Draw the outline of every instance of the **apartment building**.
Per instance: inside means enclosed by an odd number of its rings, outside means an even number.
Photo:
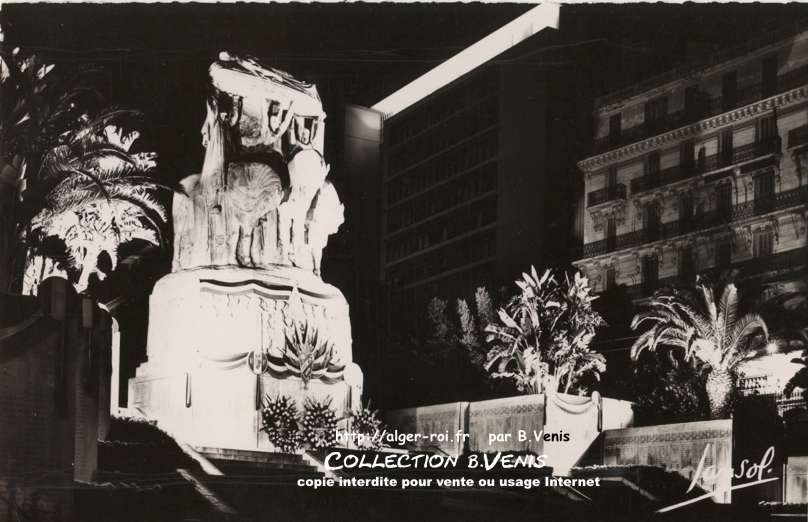
[[[686,284],[701,273],[716,275],[732,270],[737,278],[779,282],[801,277],[808,262],[806,235],[806,209],[808,194],[808,31],[772,41],[770,36],[712,58],[710,63],[674,71],[597,99],[595,111],[596,131],[593,154],[578,163],[585,185],[585,202],[579,212],[579,225],[583,243],[574,265],[587,274],[598,292],[623,284],[635,300],[643,300],[664,284]]]

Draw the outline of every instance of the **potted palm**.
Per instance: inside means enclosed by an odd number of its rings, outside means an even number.
[[[588,348],[597,327],[604,324],[602,317],[591,308],[595,297],[591,293],[587,279],[577,272],[571,280],[566,274],[563,280],[558,279],[547,269],[541,277],[533,267],[516,282],[519,292],[497,311],[497,319],[486,327],[489,350],[485,367],[494,378],[505,378],[513,380],[519,390],[528,393],[539,393],[561,391],[569,394],[579,383],[583,376],[597,377],[605,370],[606,364],[604,356]]]

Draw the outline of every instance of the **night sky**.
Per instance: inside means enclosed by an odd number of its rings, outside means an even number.
[[[47,54],[52,60],[65,65],[90,62],[104,65],[107,94],[112,102],[140,109],[147,114],[149,146],[159,152],[165,179],[177,179],[200,169],[202,154],[198,132],[203,116],[207,66],[221,49],[251,54],[302,79],[316,82],[334,130],[343,103],[371,105],[397,88],[531,8],[529,4],[486,4],[430,3],[404,4],[179,4],[167,5],[107,4],[6,4],[0,13],[7,41]],[[614,5],[594,4],[562,6],[560,35],[572,45],[612,46],[622,58],[591,74],[601,77],[603,91],[631,82],[638,77],[659,72],[722,47],[739,43],[767,29],[808,17],[808,7],[801,5]],[[327,147],[339,142],[339,137],[331,130]]]

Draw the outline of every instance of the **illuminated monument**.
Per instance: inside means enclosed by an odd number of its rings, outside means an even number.
[[[264,396],[292,395],[300,406],[306,397],[331,398],[339,416],[360,404],[362,372],[352,361],[351,340],[348,304],[339,290],[320,279],[320,260],[328,238],[343,222],[343,207],[328,177],[329,168],[323,157],[324,115],[316,88],[253,61],[222,53],[210,69],[211,87],[201,134],[206,151],[202,172],[181,181],[186,194],[174,196],[174,254],[172,272],[158,281],[151,296],[147,355],[149,360],[138,367],[136,377],[130,380],[130,403],[180,439],[194,446],[251,449],[271,449],[271,445],[259,430],[261,401]]]

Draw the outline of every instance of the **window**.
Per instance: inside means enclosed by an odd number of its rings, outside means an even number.
[[[692,170],[695,163],[695,144],[693,140],[688,140],[680,144],[680,167],[685,175],[689,175]]]
[[[606,186],[611,189],[617,185],[618,175],[616,166],[610,166],[607,172],[606,182]]]
[[[758,120],[756,127],[756,142],[758,145],[758,153],[765,153],[774,152],[776,141],[779,136],[776,121],[773,115],[769,115]]]
[[[693,252],[693,248],[691,245],[687,245],[680,248],[679,261],[679,275],[683,282],[690,282],[695,278],[696,268]]]
[[[722,80],[722,110],[727,111],[735,108],[737,101],[737,71],[733,71],[723,75]]]
[[[648,154],[646,161],[646,170],[645,174],[649,179],[653,181],[657,181],[659,177],[660,169],[660,155],[658,151],[655,151]]]
[[[753,256],[757,258],[773,255],[773,234],[771,230],[765,229],[754,231],[753,238]]]
[[[732,213],[732,187],[729,183],[725,183],[718,186],[716,190],[717,206],[717,210],[719,217],[725,220],[731,219]]]
[[[707,170],[707,164],[706,149],[704,146],[700,146],[698,151],[697,162],[699,172],[703,172]]]
[[[622,117],[621,113],[613,114],[609,119],[609,141],[611,145],[615,146],[619,145],[621,140],[622,122]]]
[[[643,287],[644,293],[649,294],[655,290],[658,283],[658,261],[656,255],[645,255],[642,260],[642,265]]]
[[[654,241],[659,239],[660,231],[660,221],[659,217],[660,211],[658,205],[652,204],[644,206],[645,220],[645,241]]]
[[[610,250],[614,249],[616,245],[616,221],[614,216],[608,216],[606,223],[606,230],[607,248]]]
[[[731,165],[733,162],[733,135],[734,133],[732,127],[721,131],[719,142],[720,167]]]
[[[680,197],[679,206],[679,212],[680,232],[684,233],[688,232],[692,229],[693,221],[693,214],[694,208],[692,195],[687,194]]]
[[[776,55],[766,57],[762,62],[761,79],[761,93],[763,98],[773,96],[777,91],[777,74],[778,64]]]
[[[668,101],[667,97],[661,97],[645,103],[644,112],[646,128],[649,131],[654,131],[659,130],[667,117],[668,107]]]
[[[755,213],[765,213],[772,210],[774,201],[774,173],[769,171],[759,175],[754,178],[754,203]]]
[[[609,290],[615,287],[616,279],[616,272],[614,266],[609,266],[606,271],[605,286],[604,290]]]
[[[685,116],[688,122],[698,119],[700,111],[699,102],[699,90],[698,85],[690,85],[685,90]]]
[[[731,264],[731,243],[725,240],[718,243],[716,250],[716,267],[721,268],[728,268]]]

